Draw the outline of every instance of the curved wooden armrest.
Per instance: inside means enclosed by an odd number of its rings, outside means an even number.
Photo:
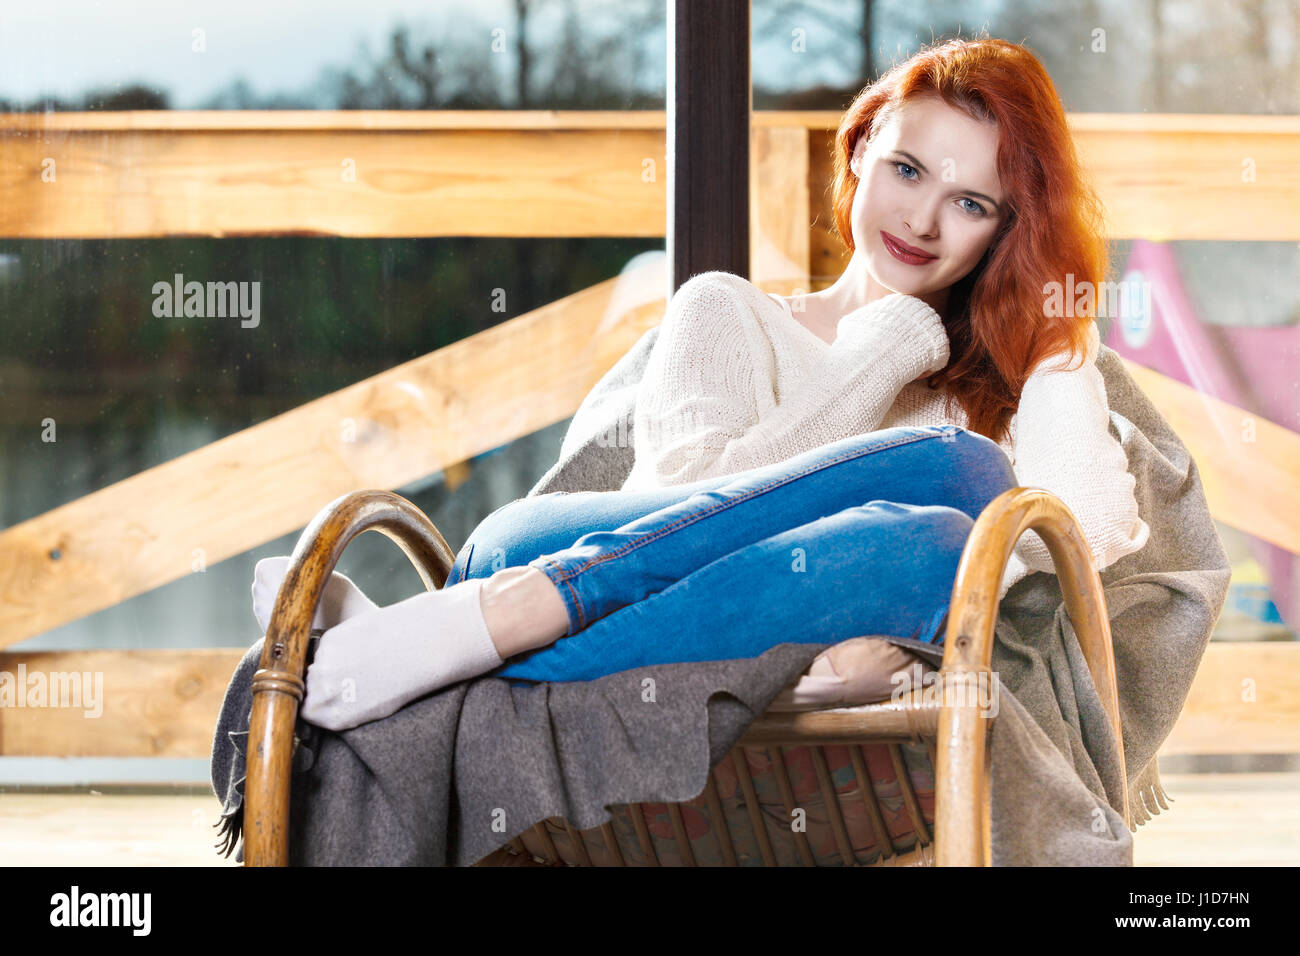
[[[939,866],[958,865],[974,860],[983,865],[992,863],[986,743],[977,681],[991,674],[991,661],[1001,580],[1017,541],[1027,529],[1039,534],[1051,554],[1067,610],[1094,683],[1111,724],[1118,747],[1125,823],[1131,825],[1113,646],[1102,586],[1087,541],[1075,517],[1060,498],[1040,488],[1015,487],[1001,494],[985,507],[970,533],[959,564],[953,590],[940,675],[945,692],[939,722],[936,803],[949,805],[954,812],[936,814],[936,848]],[[972,801],[969,797],[976,787],[983,787],[982,800]]]
[[[243,821],[245,866],[287,866],[289,793],[293,732],[298,706],[305,693],[305,662],[310,628],[326,583],[347,545],[360,533],[373,529],[393,539],[412,561],[429,591],[444,586],[455,556],[429,518],[409,500],[385,490],[361,490],[344,495],[323,507],[299,537],[272,611],[258,668],[254,676],[247,752]]]

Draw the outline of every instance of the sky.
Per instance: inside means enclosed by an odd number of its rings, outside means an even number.
[[[450,33],[468,43],[480,28],[486,49],[494,22],[508,29],[514,23],[513,0],[113,0],[0,0],[0,96],[26,104],[48,95],[77,100],[89,90],[138,83],[163,88],[173,109],[198,109],[206,98],[242,77],[259,96],[297,92],[318,79],[324,66],[347,67],[368,75],[361,65],[384,56],[389,36],[399,21],[409,25],[414,39]],[[815,14],[818,9],[832,11],[840,20],[857,23],[861,0],[807,0],[803,12],[797,6],[790,22],[807,26],[808,56],[790,57],[786,32],[777,31],[754,49],[754,80],[773,90],[847,81],[857,65],[817,56],[817,49],[830,49],[833,38]],[[885,0],[876,5],[877,45],[887,58],[910,39],[889,29],[904,14],[915,17],[918,0]],[[545,3],[530,25],[530,39],[541,48],[558,25],[563,5]],[[960,6],[967,25],[975,25],[997,9],[1000,0],[969,0]],[[615,4],[574,2],[595,35],[605,34],[593,10],[618,10]],[[654,46],[647,59],[665,54],[663,33],[655,30],[645,40]],[[767,22],[771,3],[754,2],[754,23]],[[206,52],[193,52],[194,29],[205,30]],[[652,75],[666,78],[666,64]],[[935,3],[935,9],[951,7],[952,3]]]
[[[392,28],[400,21],[408,23],[417,37],[438,29],[458,28],[456,14],[470,7],[479,21],[488,22],[497,14],[503,27],[513,22],[508,0],[476,0],[471,4],[430,0],[193,0],[57,0],[36,4],[27,0],[0,0],[0,94],[23,103],[44,94],[78,97],[88,90],[118,83],[149,82],[163,85],[174,108],[187,109],[242,76],[260,94],[295,91],[317,78],[323,65],[354,66],[359,63],[358,44],[368,41],[371,56],[380,57]],[[206,53],[192,51],[194,28],[205,30]]]

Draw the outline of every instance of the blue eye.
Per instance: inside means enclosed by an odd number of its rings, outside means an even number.
[[[914,173],[918,172],[915,168],[906,163],[899,161],[891,161],[891,164],[895,166],[896,172],[900,179],[911,182],[917,180],[912,177],[904,176],[903,168],[910,170]],[[975,201],[966,197],[962,197],[962,202],[970,203],[970,207],[963,207],[965,211],[979,217],[987,216],[987,212]]]
[[[907,164],[899,161],[895,161],[892,163],[896,168],[896,172],[899,176],[901,178],[905,180],[911,181],[911,178],[903,175],[901,168],[905,167],[915,172],[917,171],[914,168]]]

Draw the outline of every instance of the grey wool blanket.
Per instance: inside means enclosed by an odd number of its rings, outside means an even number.
[[[829,644],[781,643],[754,659],[639,667],[587,682],[518,684],[489,674],[427,694],[386,718],[335,734],[299,721],[291,789],[290,860],[291,865],[471,865],[533,825],[554,815],[582,830],[609,821],[609,804],[687,801],[703,791],[710,768],[725,757],[751,723]],[[1189,452],[1125,370],[1119,357],[1103,344],[1097,362],[1106,383],[1112,430],[1126,451],[1141,514],[1152,529],[1146,546],[1102,571],[1116,657],[1127,779],[1122,779],[1116,742],[1075,637],[1055,575],[1039,572],[1020,580],[1001,602],[992,664],[1001,685],[1000,708],[990,733],[992,848],[994,865],[1132,865],[1133,842],[1122,816],[1121,788],[1127,787],[1135,826],[1169,806],[1158,777],[1156,754],[1178,717],[1227,594],[1230,570]],[[618,490],[632,465],[631,425],[637,389],[659,329],[649,329],[589,393],[568,427],[558,460],[529,493]],[[220,829],[227,855],[241,840],[245,745],[251,709],[251,680],[263,648],[260,638],[245,655],[231,679],[214,734],[211,768],[214,791],[224,804]],[[641,693],[646,677],[655,679],[656,701],[647,705]]]

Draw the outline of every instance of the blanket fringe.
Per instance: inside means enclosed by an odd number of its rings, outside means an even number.
[[[1130,830],[1135,833],[1138,826],[1149,821],[1155,815],[1160,814],[1161,809],[1170,810],[1169,804],[1174,799],[1165,791],[1159,777],[1157,760],[1153,758],[1129,788],[1129,804],[1131,819]]]
[[[219,855],[228,858],[238,847],[242,838],[242,825],[244,805],[243,788],[247,779],[246,775],[241,777],[233,784],[234,805],[223,810],[221,817],[214,827],[218,829],[218,842],[214,845]],[[312,739],[312,730],[308,724],[302,737],[295,733],[291,752],[292,772],[298,772],[310,768],[315,753],[305,744]],[[243,770],[248,731],[228,733],[236,754],[236,766]],[[242,852],[237,859],[242,859]]]
[[[218,854],[227,858],[236,848],[242,837],[242,825],[243,807],[242,802],[228,813],[224,813],[214,827],[218,828],[219,843],[215,844]]]

